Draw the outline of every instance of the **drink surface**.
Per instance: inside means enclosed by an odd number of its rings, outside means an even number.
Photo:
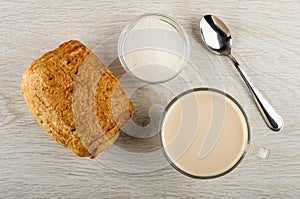
[[[237,104],[229,98],[222,94],[214,91],[205,90],[203,91],[197,91],[186,94],[174,102],[168,110],[164,118],[161,135],[165,152],[171,162],[179,169],[188,174],[195,176],[206,177],[218,175],[227,171],[236,165],[243,155],[246,149],[248,141],[248,128],[246,119],[243,113]]]

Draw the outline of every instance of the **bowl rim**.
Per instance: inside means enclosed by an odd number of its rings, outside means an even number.
[[[176,20],[169,16],[161,13],[147,13],[137,17],[126,26],[125,27],[120,34],[118,42],[118,57],[123,68],[132,76],[142,81],[143,82],[151,84],[162,83],[169,81],[174,78],[181,73],[184,68],[190,57],[190,43],[189,38],[185,30],[184,29]],[[143,79],[132,73],[126,62],[124,50],[126,39],[129,33],[133,28],[140,20],[146,18],[150,18],[148,17],[153,17],[158,19],[172,26],[179,34],[182,40],[184,48],[183,50],[183,54],[181,66],[179,68],[173,75],[168,78],[162,80],[156,81],[150,81]],[[163,52],[163,49],[159,49],[162,50]]]

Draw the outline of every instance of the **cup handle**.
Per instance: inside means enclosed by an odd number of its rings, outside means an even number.
[[[250,144],[249,150],[250,154],[252,154],[259,158],[264,159],[268,159],[270,154],[270,150],[264,147],[259,146],[255,144]]]

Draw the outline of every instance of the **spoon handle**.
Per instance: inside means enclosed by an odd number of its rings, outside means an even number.
[[[260,111],[260,112],[269,128],[274,131],[280,131],[283,127],[283,121],[282,117],[278,114],[272,106],[263,96],[255,86],[254,84],[249,78],[246,74],[239,66],[239,64],[235,58],[231,55],[229,55],[230,58],[246,84],[251,92]]]

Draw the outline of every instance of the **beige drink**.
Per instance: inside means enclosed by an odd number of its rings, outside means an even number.
[[[230,98],[218,91],[210,91],[206,89],[200,89],[193,92],[189,92],[178,99],[169,107],[163,121],[161,134],[162,142],[166,155],[176,168],[191,176],[203,178],[216,177],[226,173],[236,166],[244,155],[249,140],[248,133],[248,126],[247,121],[242,111],[236,103]]]

